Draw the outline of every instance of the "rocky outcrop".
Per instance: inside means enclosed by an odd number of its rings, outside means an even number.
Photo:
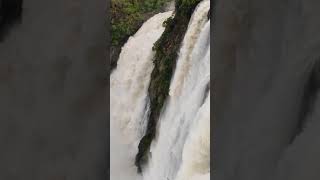
[[[148,121],[147,129],[145,134],[141,140],[138,147],[139,150],[136,156],[135,164],[138,168],[138,172],[141,172],[144,164],[148,161],[148,155],[151,143],[155,136],[156,132],[156,127],[160,112],[167,97],[168,96],[170,83],[175,67],[179,49],[181,45],[185,33],[188,27],[188,23],[195,8],[200,1],[201,0],[177,0],[175,6],[176,9],[175,16],[170,18],[163,23],[166,27],[164,32],[158,41],[154,44],[154,50],[156,53],[154,59],[154,64],[155,66],[151,75],[151,80],[148,92],[150,100],[150,115]]]

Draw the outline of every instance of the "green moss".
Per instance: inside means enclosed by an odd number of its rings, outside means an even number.
[[[194,10],[200,0],[176,0],[176,11],[175,16],[167,19],[164,23],[165,27],[165,31],[159,39],[154,45],[153,49],[156,53],[154,59],[154,64],[155,66],[151,75],[151,79],[148,91],[149,96],[150,100],[150,114],[147,128],[146,133],[141,140],[139,144],[139,151],[136,157],[135,163],[138,168],[138,172],[141,172],[143,164],[147,163],[147,159],[151,143],[155,136],[156,132],[156,127],[159,116],[162,108],[168,95],[169,91],[170,82],[174,71],[178,54],[183,38],[188,26],[189,21]]]
[[[117,61],[121,48],[125,43],[129,37],[135,33],[141,26],[145,21],[153,15],[160,12],[166,3],[171,0],[111,0],[111,35],[112,39],[111,44],[111,71],[116,65]]]
[[[111,0],[111,22],[112,26],[111,30],[112,38],[112,45],[118,45],[123,42],[125,42],[127,38],[135,33],[141,25],[146,19],[146,14],[150,14],[158,13],[165,3],[170,0]]]

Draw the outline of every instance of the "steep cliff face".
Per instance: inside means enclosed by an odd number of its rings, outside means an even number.
[[[154,49],[156,53],[153,61],[154,63],[154,68],[151,77],[148,93],[150,100],[150,113],[147,126],[146,132],[139,144],[138,148],[139,150],[136,156],[135,164],[138,168],[138,171],[141,172],[143,164],[147,162],[147,158],[148,152],[150,148],[151,143],[155,136],[156,132],[156,127],[160,112],[169,93],[169,89],[170,83],[175,67],[179,49],[184,36],[187,29],[189,21],[194,10],[200,1],[201,0],[177,0],[175,5],[176,11],[174,17],[171,17],[164,22],[166,28],[164,32],[158,41],[154,44]]]

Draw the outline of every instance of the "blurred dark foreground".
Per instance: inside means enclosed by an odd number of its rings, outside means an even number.
[[[267,0],[217,0],[214,14],[215,20],[214,25],[213,64],[214,88],[215,92],[213,100],[214,111],[212,112],[214,121],[213,136],[213,180],[320,180],[320,174],[320,88],[320,5],[320,1],[316,0]]]
[[[0,180],[107,180],[108,162],[108,118],[108,80],[107,75],[108,39],[106,21],[107,2],[98,0],[56,0],[52,1],[36,0],[14,0],[0,0],[0,154]]]

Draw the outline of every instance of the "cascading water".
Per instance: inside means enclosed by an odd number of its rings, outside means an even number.
[[[161,35],[164,30],[163,23],[167,18],[171,16],[172,12],[159,13],[147,21],[134,36],[130,38],[123,48],[119,58],[117,67],[111,75],[110,80],[110,120],[110,156],[111,160],[110,173],[111,180],[134,180],[139,178],[136,172],[134,162],[134,158],[137,152],[137,146],[144,132],[147,120],[148,110],[148,104],[147,91],[153,66],[152,59],[154,55],[152,48],[154,43]]]
[[[191,55],[194,47],[198,38],[199,34],[207,20],[207,16],[210,6],[210,2],[209,0],[205,0],[199,4],[191,18],[185,37],[183,41],[182,47],[179,53],[179,58],[177,62],[177,68],[170,87],[170,93],[169,91],[170,96],[175,96],[175,94],[180,94],[183,87],[183,85],[191,66]]]
[[[210,81],[210,28],[210,24],[208,21],[205,27],[191,21],[190,25],[196,24],[196,26],[190,26],[187,32],[180,52],[180,56],[170,89],[170,94],[168,101],[164,110],[160,117],[158,129],[158,134],[151,148],[152,156],[150,160],[149,166],[144,174],[145,179],[159,180],[164,179],[174,179],[179,170],[179,176],[184,180],[186,173],[193,173],[189,172],[186,172],[188,168],[192,168],[190,163],[197,163],[192,160],[187,158],[187,154],[190,154],[187,144],[184,148],[188,135],[191,139],[197,131],[193,126],[197,126],[199,119],[203,115],[197,115],[202,107],[207,105],[209,109],[211,104],[205,105],[203,102],[209,103],[207,99],[208,94],[206,91]],[[190,146],[198,145],[197,150],[204,151],[209,154],[209,134],[207,134],[207,141],[192,145]],[[193,28],[198,28],[203,29],[198,40],[199,41],[194,41],[196,47],[189,49],[189,37],[200,35],[198,31],[193,30]],[[181,91],[176,91],[177,94],[171,93],[177,85],[174,82],[183,82],[185,83],[180,83]],[[206,119],[207,123],[205,126],[209,128],[210,118],[210,112],[208,108]],[[187,68],[180,68],[179,66],[187,62],[190,66]],[[209,167],[209,155],[206,155],[206,162],[198,162],[201,163],[207,163],[207,167]],[[198,153],[204,153],[202,152],[197,152],[195,148],[190,158],[194,157]],[[185,58],[187,53],[190,53],[190,60],[185,60],[188,58]],[[199,14],[204,15],[203,11],[200,11]],[[179,61],[186,61],[183,63],[179,63]],[[175,81],[176,77],[181,79]],[[200,142],[206,139],[199,139]],[[198,15],[196,9],[195,16]],[[180,75],[184,73],[184,77]],[[188,33],[195,33],[191,35]],[[199,7],[200,10],[202,3]],[[194,17],[193,19],[198,19]]]
[[[111,180],[192,180],[210,179],[210,64],[210,21],[206,18],[210,7],[210,0],[204,0],[196,8],[191,19],[180,50],[175,71],[171,83],[169,96],[158,121],[157,134],[150,149],[151,153],[148,163],[142,172],[142,176],[138,176],[134,163],[134,158],[137,152],[137,145],[145,131],[148,115],[148,87],[153,66],[152,60],[154,53],[152,49],[153,44],[161,35],[164,29],[162,24],[173,12],[161,13],[148,20],[134,36],[128,40],[121,52],[117,67],[111,75],[111,150],[111,167],[110,172]]]

